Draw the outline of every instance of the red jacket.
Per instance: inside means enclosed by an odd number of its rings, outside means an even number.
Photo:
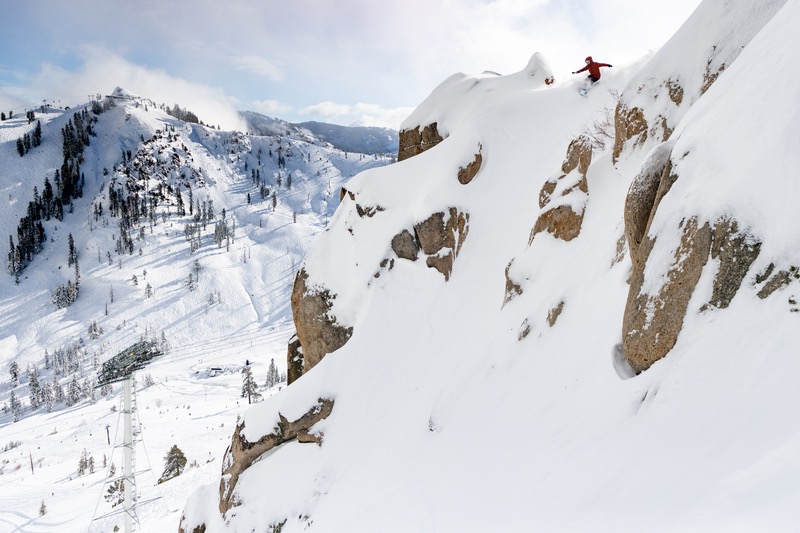
[[[588,56],[586,59],[589,63],[583,68],[575,72],[576,74],[588,70],[590,75],[597,78],[601,77],[600,67],[611,67],[612,65],[604,63],[594,62],[591,56]]]

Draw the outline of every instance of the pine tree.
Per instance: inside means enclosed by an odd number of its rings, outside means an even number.
[[[73,406],[81,400],[82,395],[82,391],[80,386],[75,375],[74,374],[71,382],[70,382],[66,396],[66,402],[67,406]]]
[[[41,144],[42,132],[41,126],[41,122],[37,120],[37,124],[34,131],[33,136],[32,142],[34,147],[38,146]]]
[[[248,364],[242,370],[243,380],[241,394],[242,397],[247,397],[249,404],[257,401],[261,398],[261,394],[257,391],[257,384],[253,378],[252,369]]]
[[[278,370],[275,364],[274,358],[272,358],[268,369],[266,383],[266,387],[270,388],[274,386],[280,382],[280,378]]]
[[[51,412],[53,407],[54,401],[53,389],[51,384],[46,381],[42,387],[42,402],[45,406],[47,413]]]
[[[78,468],[77,472],[78,476],[83,476],[89,468],[89,459],[87,450],[83,448],[79,461]]]
[[[41,503],[39,510],[39,514],[40,516],[44,516],[47,512],[47,508],[44,500],[42,500]]]
[[[9,375],[10,373],[12,387],[15,387],[19,385],[19,379],[20,371],[18,363],[16,361],[12,361],[9,366]]]
[[[29,401],[32,409],[36,409],[42,404],[42,391],[38,376],[38,372],[35,367],[31,366],[28,370]]]
[[[160,483],[181,475],[185,467],[187,460],[184,454],[177,445],[173,445],[165,457],[165,467],[161,477],[158,481]]]
[[[77,253],[73,237],[71,233],[68,236],[68,266],[72,266],[77,260]]]
[[[60,383],[54,375],[54,377],[51,386],[53,394],[53,398],[56,403],[64,402],[65,398],[65,394],[63,389]]]
[[[22,411],[22,404],[20,400],[16,396],[13,389],[10,394],[9,401],[9,407],[13,417],[13,421],[16,422],[20,420]]]

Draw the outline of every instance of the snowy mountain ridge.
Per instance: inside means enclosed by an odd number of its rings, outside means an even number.
[[[20,274],[0,276],[0,366],[4,374],[0,384],[0,502],[0,529],[29,526],[44,531],[106,531],[122,523],[114,499],[97,498],[118,481],[121,462],[112,426],[119,423],[119,386],[95,389],[96,372],[102,363],[142,339],[154,340],[164,352],[138,379],[137,424],[139,461],[154,459],[138,486],[140,506],[140,527],[160,529],[159,521],[176,525],[190,485],[210,481],[217,471],[213,457],[224,450],[225,425],[244,409],[241,371],[249,362],[262,394],[272,394],[285,384],[264,384],[272,360],[285,373],[285,345],[292,333],[289,300],[292,279],[313,236],[321,231],[338,204],[341,185],[362,169],[392,163],[392,156],[343,152],[309,134],[250,135],[220,131],[177,119],[149,100],[118,88],[111,96],[70,110],[35,110],[32,122],[18,112],[0,123],[0,186],[8,203],[0,213],[0,229],[20,251],[20,260],[7,256]],[[193,465],[181,478],[169,481],[167,494],[160,494],[158,462],[173,445],[179,445]],[[38,122],[42,131],[41,143],[18,154],[15,141],[34,130]],[[93,462],[92,472],[78,473],[82,449]],[[42,238],[29,243],[26,228],[40,226]],[[65,132],[73,139],[69,164],[65,164]],[[48,508],[47,515],[36,516],[41,503]],[[66,188],[65,172],[76,177]],[[61,286],[64,298],[53,299]]]
[[[258,135],[294,135],[302,137],[311,142],[316,139],[329,143],[334,147],[343,151],[367,154],[396,154],[398,142],[397,132],[387,128],[355,126],[345,126],[316,122],[291,123],[249,111],[240,113],[247,123],[250,133]]]
[[[289,349],[301,375],[284,391],[247,411],[235,428],[216,482],[197,490],[185,507],[180,531],[619,531],[791,531],[797,523],[797,404],[800,237],[796,216],[797,185],[788,169],[796,167],[797,83],[787,82],[800,1],[740,2],[705,0],[668,43],[638,68],[612,70],[583,98],[575,81],[558,79],[538,54],[517,75],[454,75],[441,84],[402,125],[399,164],[363,172],[345,185],[343,200],[326,231],[316,238],[295,281],[291,304],[298,338]]]

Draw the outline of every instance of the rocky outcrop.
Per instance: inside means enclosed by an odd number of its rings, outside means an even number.
[[[712,65],[712,60],[710,57],[706,65],[706,68],[703,79],[703,83],[700,91],[701,95],[705,93],[717,79],[720,74],[724,71],[726,67],[725,63],[721,64],[715,68]],[[716,45],[714,49],[716,52]]]
[[[478,173],[481,167],[483,159],[481,151],[479,146],[479,151],[475,155],[474,160],[465,167],[460,167],[457,174],[458,181],[463,185],[470,183]]]
[[[469,227],[469,214],[458,211],[458,209],[451,207],[446,211],[436,212],[423,221],[414,225],[413,233],[406,228],[392,238],[391,247],[398,258],[415,261],[423,255],[427,266],[435,269],[444,275],[446,281],[450,279],[455,259],[459,253],[468,233]]]
[[[505,268],[505,277],[506,281],[505,288],[505,294],[503,304],[503,306],[510,301],[515,297],[521,295],[523,292],[521,285],[512,279],[509,272],[513,263],[513,259]]]
[[[455,260],[468,233],[469,214],[460,212],[455,208],[451,207],[446,218],[444,212],[434,213],[424,221],[414,226],[415,236],[420,249],[426,256],[426,265],[437,270],[444,275],[445,280],[449,280]]]
[[[419,254],[419,245],[413,235],[406,228],[392,238],[391,245],[392,249],[398,258],[405,259],[412,261],[416,261]]]
[[[338,349],[344,345],[352,335],[354,329],[338,324],[336,317],[331,313],[332,301],[336,298],[329,290],[321,287],[307,285],[308,273],[302,267],[296,276],[291,297],[292,312],[303,359],[302,371],[307,372],[317,364],[325,355]]]
[[[244,427],[244,422],[239,423],[234,432],[231,444],[226,451],[223,461],[222,477],[219,488],[219,512],[223,515],[230,509],[240,504],[236,497],[235,489],[241,474],[252,465],[255,460],[270,450],[282,444],[296,439],[300,442],[313,442],[321,446],[322,440],[322,435],[312,433],[311,429],[317,423],[326,418],[331,414],[334,404],[332,399],[320,398],[315,405],[295,421],[289,421],[282,414],[278,414],[279,420],[272,432],[263,436],[257,442],[249,442],[242,434]]]
[[[640,260],[634,266],[623,321],[623,348],[626,359],[634,370],[639,374],[668,353],[674,345],[682,328],[689,302],[702,271],[708,259],[711,246],[711,229],[707,223],[699,227],[697,218],[682,221],[683,228],[680,244],[673,254],[673,260],[668,269],[664,283],[656,294],[642,293],[646,261],[656,242],[655,238],[646,237],[638,249]]]
[[[792,266],[785,270],[781,270],[773,274],[775,268],[775,264],[770,264],[765,272],[756,277],[756,284],[765,283],[757,294],[759,298],[764,299],[791,283],[793,279],[800,280],[800,267]]]
[[[670,157],[671,145],[663,144],[653,151],[639,173],[632,182],[626,197],[624,216],[625,232],[632,259],[636,263],[638,256],[637,252],[650,224],[651,217],[655,212],[660,201],[669,190],[677,178],[672,172]]]
[[[638,107],[633,107],[629,108],[623,102],[619,102],[615,111],[615,136],[612,157],[615,164],[618,160],[627,141],[634,140],[634,146],[644,143],[647,139],[648,131],[648,124],[642,109]]]
[[[555,307],[551,308],[548,312],[547,321],[548,325],[552,328],[556,323],[562,312],[563,311],[565,302],[562,299]]]
[[[588,183],[586,174],[591,163],[592,153],[591,140],[587,137],[582,135],[571,142],[567,150],[566,158],[561,167],[561,176],[549,179],[543,186],[539,195],[539,205],[542,210],[530,233],[529,246],[533,241],[534,237],[541,232],[547,232],[559,239],[569,241],[580,235],[586,203],[588,199]],[[571,195],[579,195],[579,198],[566,198]],[[547,209],[550,204],[556,204]]]
[[[438,124],[434,122],[422,128],[418,126],[412,129],[400,130],[399,136],[398,161],[402,161],[419,154],[435,146],[444,139],[438,132]]]
[[[726,218],[715,223],[712,240],[711,257],[719,261],[719,268],[714,280],[712,294],[709,305],[719,308],[727,308],[740,287],[748,271],[760,252],[761,244],[750,235],[740,230],[736,221]]]
[[[179,533],[206,533],[206,529],[207,529],[205,524],[201,524],[195,527],[190,530],[187,529],[185,523],[186,518],[184,514],[181,518],[179,526]]]
[[[289,340],[287,351],[287,385],[291,384],[303,374],[303,367],[304,363],[303,356],[303,351],[298,337],[296,334]]]
[[[648,234],[659,205],[679,177],[673,173],[668,143],[653,151],[630,187],[625,206],[625,231],[632,262],[630,287],[623,320],[623,351],[630,365],[637,373],[645,370],[668,353],[674,346],[683,325],[691,297],[709,257],[718,261],[718,268],[715,276],[710,300],[702,309],[727,307],[740,287],[750,267],[760,252],[760,243],[750,235],[740,230],[736,221],[728,218],[717,220],[712,227],[709,223],[700,224],[696,217],[684,219],[675,231],[681,231],[680,245],[672,253],[672,261],[657,293],[642,293],[645,277],[645,270],[658,236]]]

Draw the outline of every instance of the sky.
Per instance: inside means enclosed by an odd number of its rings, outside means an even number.
[[[558,81],[582,67],[585,55],[616,65],[629,64],[663,45],[697,6],[700,0],[645,1],[635,0],[331,0],[256,1],[252,0],[196,0],[180,2],[173,0],[8,0],[3,3],[3,30],[0,35],[0,109],[41,106],[43,99],[64,107],[84,103],[94,94],[110,94],[117,85],[160,103],[180,105],[195,112],[204,122],[230,130],[242,126],[235,110],[250,110],[296,122],[313,120],[348,125],[397,127],[440,82],[456,72],[475,74],[488,70],[506,74],[522,70],[533,53],[541,52],[554,69]]]

